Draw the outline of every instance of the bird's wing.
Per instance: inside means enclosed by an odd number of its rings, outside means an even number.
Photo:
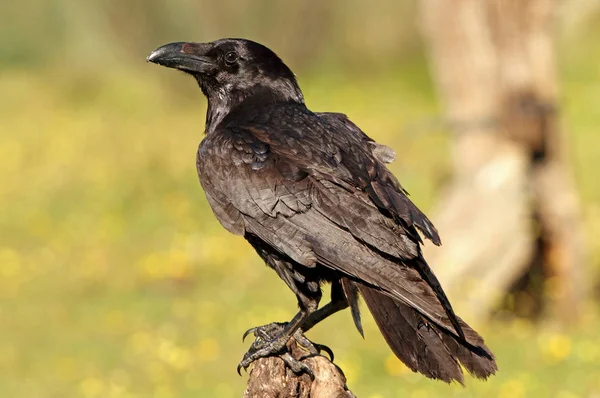
[[[382,171],[383,164],[374,158],[365,142],[356,142],[357,136],[340,137],[327,131],[327,125],[311,123],[311,119],[304,119],[275,131],[264,125],[243,126],[225,129],[206,138],[199,151],[198,169],[203,186],[215,213],[225,227],[236,234],[250,233],[257,236],[277,250],[304,266],[312,267],[319,263],[336,270],[354,279],[375,287],[414,308],[431,320],[452,333],[462,334],[450,306],[437,281],[422,258],[414,225],[415,215],[423,215],[408,199],[402,200],[403,193]],[[437,236],[432,225],[430,235]]]
[[[329,154],[339,152],[340,158],[339,164],[350,171],[352,177],[348,178],[342,174],[337,178],[345,178],[345,181],[367,192],[369,197],[378,208],[394,217],[406,230],[407,234],[419,241],[421,241],[414,228],[419,230],[425,237],[437,245],[442,244],[439,235],[433,224],[410,200],[407,192],[389,170],[385,167],[385,163],[390,163],[395,160],[396,154],[391,148],[377,143],[369,137],[345,115],[340,113],[315,113],[321,122],[323,131],[318,134],[328,150],[321,154],[323,159]],[[336,167],[332,172],[318,165],[313,167],[331,178],[340,170]],[[276,134],[271,137],[275,140],[280,136]]]
[[[350,121],[346,115],[341,113],[327,112],[316,113],[316,115],[326,123],[334,127],[335,130],[342,130],[346,132],[346,135],[351,135],[354,140],[365,141],[371,146],[372,155],[378,160],[384,163],[392,163],[396,158],[396,152],[391,148],[376,142],[366,135],[360,128]]]

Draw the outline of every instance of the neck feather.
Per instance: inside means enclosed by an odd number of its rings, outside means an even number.
[[[229,90],[229,91],[199,82],[201,88],[208,99],[208,107],[207,111],[205,133],[210,134],[215,130],[227,115],[237,108],[246,104],[257,105],[270,105],[276,103],[295,103],[304,104],[304,99],[301,91],[295,82],[290,82],[286,80],[276,84],[264,85],[257,85],[251,88],[245,88],[242,90]]]

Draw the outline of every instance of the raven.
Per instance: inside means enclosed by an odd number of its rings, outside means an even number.
[[[161,46],[147,57],[147,61],[186,72],[194,77],[208,101],[205,136],[198,148],[196,165],[201,185],[216,217],[229,232],[244,237],[296,295],[300,311],[288,323],[274,323],[250,329],[256,338],[237,368],[246,368],[258,358],[279,354],[294,371],[306,370],[285,353],[285,345],[293,335],[311,350],[324,348],[310,342],[301,334],[335,312],[350,307],[356,327],[362,335],[358,298],[362,296],[391,350],[411,369],[431,378],[463,383],[462,366],[475,377],[486,378],[497,370],[494,356],[477,333],[455,314],[439,282],[421,254],[421,234],[439,246],[440,238],[433,224],[409,199],[406,192],[384,164],[394,160],[395,154],[391,149],[374,142],[342,113],[314,113],[308,109],[294,74],[273,51],[258,43],[243,39],[222,39],[208,43],[177,42]],[[331,302],[319,308],[322,283],[332,283]]]

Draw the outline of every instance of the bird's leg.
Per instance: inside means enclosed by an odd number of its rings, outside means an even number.
[[[348,307],[349,305],[346,300],[333,300],[321,308],[320,308],[315,312],[310,315],[303,324],[301,328],[303,332],[306,332],[316,325],[318,323],[330,316]]]
[[[242,359],[238,366],[238,374],[242,368],[246,369],[251,363],[260,358],[276,355],[282,358],[289,368],[296,372],[306,372],[311,374],[310,370],[304,365],[295,360],[291,355],[286,355],[286,345],[291,337],[295,336],[298,331],[301,335],[300,327],[317,309],[320,298],[320,289],[316,293],[312,288],[310,294],[305,294],[298,289],[297,294],[300,310],[289,323],[274,323],[251,329],[244,334],[253,333],[256,337],[256,339]],[[300,343],[305,342],[302,338]]]
[[[355,325],[360,333],[364,336],[362,328],[358,306],[358,293],[352,282],[347,279],[342,279],[332,282],[331,301],[326,305],[322,307],[308,318],[301,327],[302,331],[306,332],[318,323],[337,312],[347,308],[350,306],[352,310],[352,314]]]
[[[349,305],[346,300],[333,300],[306,318],[300,329],[298,329],[294,335],[296,342],[302,347],[314,355],[319,354],[323,351],[327,353],[332,362],[334,359],[334,355],[332,350],[327,346],[322,344],[314,343],[304,336],[304,332],[309,330],[318,323],[333,314],[348,307]]]

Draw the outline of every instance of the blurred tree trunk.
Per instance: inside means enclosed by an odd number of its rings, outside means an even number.
[[[444,198],[434,220],[445,241],[441,249],[426,247],[426,255],[445,287],[452,291],[461,291],[458,307],[475,317],[486,317],[510,289],[521,288],[517,296],[522,314],[539,313],[543,298],[544,308],[565,320],[573,320],[581,294],[579,275],[583,260],[582,236],[577,195],[565,155],[565,146],[559,135],[556,67],[553,32],[556,2],[551,0],[422,0],[420,4],[423,28],[428,42],[433,73],[453,131],[454,182]]]

